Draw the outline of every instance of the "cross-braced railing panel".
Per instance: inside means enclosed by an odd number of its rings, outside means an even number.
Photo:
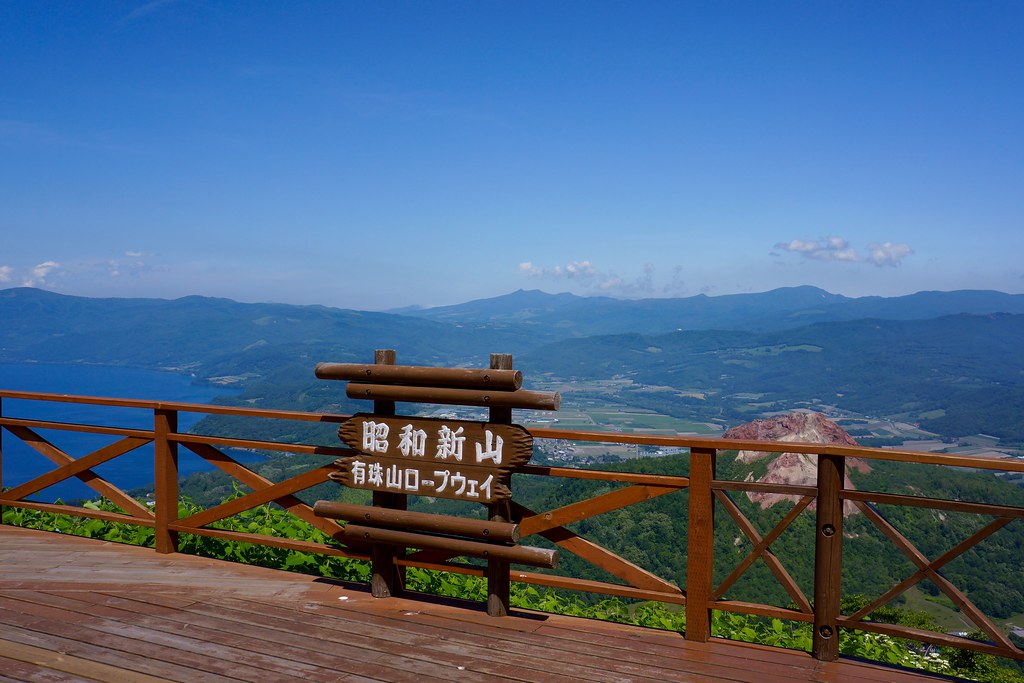
[[[841,619],[844,626],[908,637],[908,631],[913,631],[913,638],[938,645],[951,645],[1018,659],[1024,658],[1024,654],[990,618],[958,587],[939,571],[1014,521],[1024,518],[1024,509],[1006,506],[859,491],[844,491],[843,498],[852,501],[856,507],[912,564],[915,569],[912,573],[852,614]],[[929,581],[981,632],[990,639],[989,643],[916,629],[905,631],[867,620],[868,615],[924,581]],[[878,508],[879,504],[908,506],[991,517],[991,519],[934,559],[930,559],[903,533],[887,519]]]
[[[777,525],[762,537],[754,525],[743,513],[733,501],[725,490],[715,490],[714,495],[736,524],[753,547],[748,554],[722,582],[714,591],[712,596],[713,600],[721,600],[726,592],[758,559],[762,560],[791,599],[799,611],[805,614],[813,614],[811,603],[782,563],[778,556],[771,551],[770,545],[781,536],[814,499],[814,496],[803,496]]]
[[[686,477],[617,473],[536,466],[527,466],[522,469],[525,474],[607,482],[627,485],[551,510],[537,512],[518,501],[512,500],[512,513],[518,524],[521,539],[537,534],[565,551],[617,579],[620,583],[579,578],[551,573],[515,572],[517,580],[566,589],[644,600],[657,600],[681,604],[685,601],[685,593],[675,584],[572,530],[568,526],[686,489],[690,483]],[[402,564],[432,568],[454,567],[444,563],[453,557],[453,553],[437,550],[422,550],[408,554]],[[454,569],[474,573],[481,570],[455,565]]]
[[[152,437],[136,430],[112,430],[100,431],[94,428],[79,431],[123,436],[118,440],[76,459],[31,428],[26,423],[45,428],[57,428],[59,424],[25,420],[19,421],[8,420],[3,427],[9,432],[58,466],[54,469],[0,494],[0,504],[17,502],[32,504],[24,499],[49,487],[74,477],[97,493],[122,509],[129,520],[141,520],[151,525],[154,518],[153,512],[96,473],[93,468],[152,443]],[[96,514],[86,516],[101,517]],[[123,521],[118,515],[117,521]]]

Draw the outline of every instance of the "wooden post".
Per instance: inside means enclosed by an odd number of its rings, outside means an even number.
[[[0,427],[0,492],[3,492],[3,434],[5,430],[1,425]],[[3,514],[5,509],[4,506],[0,505],[0,523],[2,523]],[[3,417],[3,408],[2,397],[0,397],[0,417]]]
[[[510,608],[510,565],[508,561],[489,558],[486,571],[488,590],[487,611],[489,616],[507,616]],[[511,500],[504,500],[488,505],[489,519],[494,522],[511,522]],[[490,354],[490,370],[512,370],[513,359],[511,354]],[[512,424],[512,408],[489,408],[489,421],[496,424]]]
[[[400,594],[405,586],[395,560],[400,550],[393,546],[381,544],[373,544],[371,551],[372,574],[371,583],[371,593],[374,597],[383,598]],[[372,502],[374,506],[392,509],[405,510],[407,505],[406,496],[376,490],[372,495]],[[396,365],[396,351],[389,349],[377,349],[375,353],[375,365]],[[392,416],[396,414],[395,401],[374,401],[374,414]]]
[[[704,643],[711,637],[711,612],[709,605],[713,591],[714,545],[714,498],[711,486],[716,474],[716,449],[690,448],[690,474],[688,520],[687,572],[686,595],[686,620],[685,639]]]
[[[845,477],[844,456],[820,455],[818,459],[817,480],[818,485],[815,548],[814,611],[814,624],[812,651],[814,658],[824,661],[835,661],[839,655],[839,636],[837,624],[841,595],[843,515],[843,503],[841,495]]]
[[[178,520],[178,444],[169,440],[168,435],[178,431],[178,413],[174,410],[156,409],[154,413],[154,429],[155,479],[154,483],[155,547],[157,553],[167,554],[177,552],[178,533],[170,529],[169,525]]]

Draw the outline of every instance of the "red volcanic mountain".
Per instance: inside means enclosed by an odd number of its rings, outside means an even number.
[[[794,412],[770,418],[756,420],[727,430],[722,437],[728,439],[815,443],[857,446],[856,441],[844,430],[822,414],[811,412]],[[771,457],[765,475],[755,480],[760,482],[810,486],[816,486],[817,457],[813,455],[786,452],[779,454],[747,450],[738,452],[737,462],[750,464]],[[783,501],[797,502],[800,496],[777,493],[747,492],[749,499],[765,509]],[[863,460],[848,458],[845,487],[853,488],[849,478],[849,468],[856,468],[864,473],[870,471],[870,466]],[[844,516],[858,513],[852,503],[848,501],[844,505]],[[746,481],[755,481],[753,472],[747,474]]]

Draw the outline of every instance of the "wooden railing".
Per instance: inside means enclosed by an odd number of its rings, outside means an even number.
[[[511,580],[549,587],[676,604],[686,611],[686,639],[705,642],[711,635],[711,613],[713,609],[813,623],[813,656],[826,661],[838,658],[839,629],[855,629],[1019,659],[1024,653],[958,588],[941,574],[942,567],[1024,514],[1022,507],[854,490],[845,485],[846,457],[1024,473],[1024,461],[813,444],[533,429],[534,439],[643,445],[689,449],[689,476],[672,476],[528,465],[518,470],[529,487],[529,477],[558,477],[619,485],[595,496],[552,510],[536,511],[514,502],[521,538],[538,535],[614,576],[617,582],[589,580],[541,572],[511,571]],[[0,391],[0,481],[3,485],[3,437],[20,439],[55,463],[55,469],[0,493],[0,505],[152,527],[157,553],[176,553],[179,534],[191,534],[363,560],[370,557],[356,548],[212,528],[210,524],[272,501],[333,538],[344,539],[338,522],[319,516],[296,494],[328,480],[334,458],[354,453],[345,447],[294,444],[182,433],[178,430],[178,414],[227,415],[274,420],[341,423],[349,416],[9,391]],[[571,524],[678,491],[687,491],[685,505],[688,518],[686,537],[676,541],[687,548],[684,587],[574,533]],[[911,561],[917,570],[852,615],[840,614],[844,508],[845,502],[854,505]],[[989,638],[987,642],[867,620],[867,615],[925,579],[929,580]],[[878,512],[877,505],[911,506],[991,517],[991,521],[939,557],[930,560]],[[717,479],[715,470],[720,452],[739,450],[802,453],[818,457],[816,486],[775,484]],[[184,518],[178,516],[178,455],[183,447],[251,489],[248,494]],[[3,398],[131,408],[153,413],[151,430],[49,421],[6,416]],[[815,504],[813,594],[805,594],[771,546],[811,504]],[[155,492],[152,506],[142,504],[93,472],[96,466],[153,443]],[[281,482],[271,482],[232,458],[222,449],[247,449],[324,456],[324,464]],[[791,599],[787,607],[725,599],[726,592],[758,559],[765,563]],[[763,536],[731,498],[731,492],[761,492],[796,496],[797,502],[775,527]],[[715,585],[715,516],[724,509],[754,549]],[[74,476],[121,509],[120,513],[27,500],[28,496]],[[112,442],[90,453],[73,457],[39,434],[47,429],[110,435]],[[483,567],[458,563],[437,550],[424,550],[397,557],[399,565],[483,575]]]

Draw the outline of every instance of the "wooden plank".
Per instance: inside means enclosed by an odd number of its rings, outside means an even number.
[[[6,609],[0,612],[0,624],[5,625],[3,639],[54,652],[79,662],[106,665],[118,670],[115,675],[107,678],[92,676],[86,673],[80,675],[101,680],[118,680],[117,675],[145,674],[184,683],[195,681],[226,682],[239,679],[232,677],[227,667],[198,657],[189,657],[187,665],[173,660],[182,654],[162,650],[158,647],[146,647],[144,643],[134,640],[113,639],[86,628],[82,628],[56,618],[39,618]]]
[[[170,679],[127,670],[116,666],[95,662],[42,648],[6,640],[0,638],[0,657],[28,663],[88,679],[122,681],[126,683],[165,683]]]
[[[732,491],[777,493],[800,496],[809,496],[813,497],[817,495],[817,488],[813,486],[804,486],[774,483],[766,483],[754,481],[743,481],[717,480],[713,482],[712,489],[716,491]]]
[[[558,553],[554,550],[518,545],[506,545],[390,529],[367,527],[350,523],[344,527],[341,537],[347,540],[352,539],[366,544],[381,543],[403,548],[423,548],[444,550],[455,555],[488,559],[493,557],[510,562],[552,569],[558,565]]]
[[[314,371],[315,376],[321,379],[338,380],[382,384],[394,384],[433,387],[488,389],[496,391],[515,391],[521,388],[523,379],[521,371],[509,369],[479,369],[342,363],[321,362],[316,365]]]
[[[366,526],[408,530],[468,537],[498,543],[518,543],[520,539],[519,524],[420,512],[390,510],[369,506],[330,501],[317,501],[312,508],[316,516],[343,520]]]
[[[794,609],[736,600],[717,600],[710,603],[712,609],[741,614],[746,614],[813,623],[814,614],[801,612]]]
[[[688,448],[700,451],[714,450],[718,451],[747,450],[771,453],[789,452],[816,455],[834,455],[872,460],[884,460],[988,470],[1015,472],[1024,472],[1024,462],[1019,459],[964,456],[940,453],[927,453],[863,447],[842,446],[809,442],[782,442],[728,439],[714,437],[666,436],[615,433],[612,440],[607,432],[582,431],[559,429],[535,428],[530,431],[537,438],[577,441],[606,442]]]
[[[64,515],[70,515],[113,522],[131,524],[144,527],[155,527],[155,518],[146,519],[121,513],[94,510],[78,506],[43,503],[38,503],[30,501],[12,501],[0,496],[0,503],[13,507],[28,509]]]
[[[172,530],[214,538],[218,538],[235,542],[250,543],[322,555],[342,557],[359,560],[368,560],[367,549],[363,546],[356,544],[349,549],[333,548],[306,541],[281,537],[275,537],[252,533],[223,530],[212,528],[198,528],[182,525],[172,525]]]
[[[337,680],[333,674],[329,675],[308,663],[306,657],[290,658],[283,655],[277,647],[264,647],[260,650],[247,650],[237,647],[224,647],[213,639],[202,637],[193,631],[171,630],[157,627],[163,620],[159,615],[141,615],[123,602],[114,605],[104,602],[89,602],[71,597],[46,594],[32,597],[33,601],[23,608],[43,616],[56,610],[65,613],[79,629],[107,636],[114,642],[138,640],[169,653],[188,653],[192,663],[201,663],[209,668],[211,662],[223,662],[239,672],[251,670],[251,674],[241,677],[264,681],[261,670],[272,671],[283,680],[297,679],[319,681]]]
[[[398,609],[376,606],[389,604],[376,602],[359,611],[337,608],[319,612],[330,628],[329,635],[349,641],[351,637],[368,633],[395,642],[391,650],[397,653],[404,652],[410,645],[423,644],[430,648],[429,657],[455,656],[466,662],[465,668],[513,680],[545,683],[549,681],[616,680],[650,681],[663,679],[649,677],[633,663],[609,662],[596,649],[591,656],[580,656],[572,652],[549,647],[548,639],[530,635],[530,629],[511,629],[506,626],[510,621],[519,622],[523,619],[493,619],[482,611],[454,610],[461,615],[466,615],[468,619],[451,619],[447,613],[436,622],[433,617],[435,607],[404,601]],[[286,618],[277,606],[264,604],[259,612],[264,615],[271,613]],[[255,609],[251,602],[235,602],[238,609]],[[623,679],[622,671],[627,671],[633,676]]]
[[[546,683],[550,680],[578,683],[579,678],[560,675],[560,670],[541,655],[530,661],[515,658],[504,650],[506,641],[483,643],[466,643],[454,640],[445,628],[431,628],[424,632],[409,627],[409,618],[417,613],[409,608],[410,602],[399,598],[387,601],[367,600],[365,594],[358,610],[343,608],[317,605],[315,613],[297,612],[291,607],[265,601],[231,598],[215,603],[197,603],[189,608],[189,614],[197,613],[234,620],[240,625],[259,623],[266,634],[262,636],[273,644],[285,633],[301,634],[305,638],[320,641],[323,648],[335,652],[339,664],[351,654],[359,656],[372,652],[378,665],[407,666],[406,673],[415,673],[421,662],[432,666],[447,665],[452,679],[492,681],[497,677],[513,680]],[[390,676],[382,675],[381,680],[393,680]],[[401,602],[401,608],[393,608],[395,602]],[[313,616],[317,623],[308,623]]]
[[[55,670],[38,665],[3,657],[0,657],[0,683],[95,683],[95,679],[86,678]]]
[[[672,584],[666,584],[670,590],[655,590],[591,580],[518,570],[511,571],[512,580],[522,583],[583,592],[598,593],[604,595],[641,600],[650,600],[672,604],[685,604],[685,596],[679,588]],[[483,570],[479,567],[461,564],[450,564],[430,559],[423,559],[431,556],[425,552],[412,554],[397,561],[402,565],[473,576],[483,576]]]
[[[34,430],[51,430],[119,436],[123,438],[131,438],[152,439],[152,433],[148,430],[112,427],[30,419],[24,418],[8,418],[0,417],[0,425],[8,428],[19,427],[28,428]]]
[[[484,574],[487,585],[487,614],[491,617],[505,617],[511,612],[511,563],[506,559],[490,557]],[[512,511],[511,495],[487,504],[487,513],[490,521],[498,523],[509,523],[513,520]],[[512,426],[513,412],[511,407],[493,405],[488,408],[488,416],[491,423]],[[489,361],[490,369],[497,371],[513,371],[513,355],[505,353],[491,353]],[[533,452],[533,440],[530,436],[529,453],[520,465],[528,464]],[[553,559],[557,560],[557,554]]]
[[[860,501],[880,504],[917,507],[983,515],[991,515],[1015,519],[1024,517],[1024,508],[954,500],[935,499],[926,497],[880,493],[871,491],[857,491],[848,489],[843,491],[842,496],[844,500]]]
[[[846,623],[846,618],[840,618],[840,624],[859,630],[878,633],[900,638],[910,637],[925,642],[937,645],[964,649],[989,654],[1000,657],[1022,658],[1022,650],[1011,645],[995,646],[989,643],[972,640],[944,633],[940,633],[880,622],[868,622]]]
[[[0,390],[0,396],[15,399],[57,402],[74,404],[95,405],[146,409],[151,411],[162,410],[170,410],[195,413],[261,417],[266,418],[326,422],[339,422],[348,416],[294,411],[274,410],[180,402],[173,402],[62,394],[42,392]]]
[[[221,437],[176,433],[168,435],[169,439],[181,444],[203,444],[233,448],[291,453],[296,453],[339,457],[352,454],[351,449],[339,447],[289,443],[282,443],[257,440],[249,440],[230,437]]]
[[[556,393],[547,393],[522,390],[511,392],[465,389],[422,387],[411,387],[356,383],[349,383],[346,388],[346,394],[350,399],[471,406],[515,408],[537,410],[558,410],[560,406],[560,395]]]
[[[374,638],[370,636],[360,643],[348,642],[344,660],[339,662],[337,642],[323,639],[318,632],[319,614],[296,611],[293,606],[273,601],[261,593],[261,603],[246,599],[241,603],[246,609],[239,609],[239,603],[230,604],[219,602],[219,596],[202,601],[207,607],[212,603],[217,609],[200,611],[187,611],[189,607],[197,604],[196,600],[180,601],[180,609],[168,610],[155,605],[154,601],[163,603],[166,596],[134,595],[127,599],[103,594],[76,594],[83,606],[75,609],[88,613],[95,613],[112,604],[121,615],[118,621],[133,621],[157,632],[189,636],[241,653],[273,653],[286,661],[306,665],[307,672],[302,678],[337,681],[340,673],[414,683],[418,681],[448,681],[452,667],[443,667],[410,657],[397,655],[385,658],[388,653],[373,648]],[[263,619],[271,610],[281,610],[285,626],[278,631],[270,622],[265,629]],[[279,673],[276,667],[269,670]]]

